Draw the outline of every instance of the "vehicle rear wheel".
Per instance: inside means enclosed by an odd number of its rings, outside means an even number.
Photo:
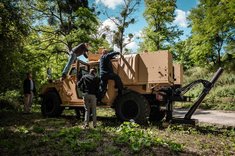
[[[124,121],[128,121],[132,119],[136,122],[142,124],[147,123],[150,113],[150,106],[148,102],[144,96],[135,92],[130,92],[128,93],[123,95],[117,98],[116,102],[115,103],[115,109],[116,115],[120,120]]]
[[[50,117],[54,117],[59,116],[62,114],[63,110],[63,109],[60,105],[61,101],[60,103],[60,98],[57,93],[53,92],[47,92],[44,96],[42,102],[41,109],[42,115]]]

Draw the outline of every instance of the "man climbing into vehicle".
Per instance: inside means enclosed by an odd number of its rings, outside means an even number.
[[[96,97],[99,91],[99,78],[95,75],[97,74],[97,70],[95,68],[91,68],[93,69],[90,69],[89,74],[84,75],[77,84],[77,85],[82,91],[84,95],[83,94],[84,101],[85,115],[85,119],[84,124],[85,122],[84,128],[89,128],[89,124],[90,110],[92,110],[93,126],[95,129],[96,125],[96,105],[97,99]]]
[[[119,76],[113,72],[112,64],[111,59],[113,59],[116,55],[120,55],[120,53],[118,52],[112,52],[108,53],[108,52],[105,48],[104,50],[103,48],[102,53],[100,60],[100,76],[101,82],[100,86],[101,94],[100,98],[101,100],[104,96],[106,92],[107,88],[108,80],[110,80],[110,79],[115,81],[115,88],[119,89],[118,90],[118,95],[121,95],[122,93],[123,88],[123,84]]]
[[[70,53],[70,55],[67,63],[63,70],[62,75],[62,80],[66,78],[66,76],[68,73],[69,69],[74,62],[77,58],[78,56],[83,55],[84,55],[84,57],[88,58],[87,54],[88,52],[88,44],[86,43],[82,43],[72,49]]]

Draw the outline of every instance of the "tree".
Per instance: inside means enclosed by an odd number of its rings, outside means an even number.
[[[24,9],[31,13],[31,20],[33,24],[31,26],[31,32],[30,37],[26,39],[27,43],[24,47],[24,51],[23,55],[26,58],[21,62],[25,62],[25,66],[30,67],[33,72],[34,76],[37,80],[38,84],[42,84],[46,79],[46,72],[47,68],[51,68],[53,72],[53,77],[56,78],[61,76],[62,67],[63,67],[67,60],[67,56],[73,47],[82,42],[87,42],[92,46],[89,50],[94,51],[94,49],[98,48],[100,44],[103,44],[103,38],[96,35],[98,26],[98,22],[97,17],[93,8],[88,8],[88,0],[53,0],[49,1],[45,0],[32,0],[26,1],[22,0],[22,2]]]
[[[211,62],[215,65],[221,65],[221,55],[224,50],[224,46],[230,43],[235,40],[234,35],[235,37],[235,27],[234,18],[235,14],[234,11],[234,7],[231,9],[234,4],[234,0],[230,1],[226,0],[200,0],[198,7],[191,10],[191,12],[189,16],[190,24],[192,27],[192,45],[193,47],[190,55],[194,62],[199,65],[203,65]]]
[[[113,34],[114,32],[113,39],[113,44],[118,45],[116,46],[120,49],[120,53],[123,53],[124,48],[130,43],[131,43],[134,36],[134,35],[130,33],[127,35],[125,34],[125,30],[130,24],[134,24],[136,22],[135,18],[132,17],[132,15],[136,10],[137,6],[140,4],[140,0],[123,0],[124,3],[123,4],[121,7],[120,16],[116,16],[115,18],[109,17],[111,16],[106,13],[106,15],[114,22],[117,27],[117,28],[116,32],[114,29]]]
[[[44,38],[38,42],[38,46],[43,50],[47,50],[50,46],[55,46],[54,53],[65,53],[69,54],[69,52],[73,47],[82,42],[88,42],[93,43],[92,41],[94,40],[92,36],[97,32],[97,28],[98,24],[97,18],[92,9],[88,8],[88,0],[53,0],[49,1],[45,0],[31,0],[27,3],[29,7],[34,13],[33,19],[35,24],[31,28],[36,31],[40,34],[43,34]],[[45,42],[46,42],[45,46],[40,46]]]
[[[221,60],[225,68],[229,70],[230,71],[231,71],[235,72],[235,41],[232,42],[231,42],[226,46],[225,47],[225,51],[226,51],[223,56]]]
[[[1,64],[0,73],[1,77],[0,86],[0,93],[4,92],[8,90],[18,89],[21,87],[22,77],[23,79],[22,71],[21,67],[22,63],[19,58],[20,58],[23,51],[24,42],[29,33],[29,24],[26,19],[28,18],[25,11],[20,5],[19,1],[3,0],[0,3],[0,59],[0,66]]]
[[[181,41],[177,43],[173,46],[170,48],[170,52],[171,51],[173,55],[173,59],[180,63],[181,64],[182,64],[185,69],[188,69],[193,66],[193,62],[190,57],[190,53],[192,49],[191,42],[191,38],[189,38],[183,41]]]
[[[144,29],[143,34],[144,34],[143,39],[144,39],[143,44],[142,42],[140,46],[143,51],[145,49],[150,51],[164,49],[169,49],[169,44],[174,44],[176,38],[177,40],[182,33],[183,32],[178,30],[177,26],[173,26],[172,24],[174,20],[175,16],[174,12],[176,7],[176,0],[145,0],[146,10],[145,8],[144,16],[148,24],[148,26]]]

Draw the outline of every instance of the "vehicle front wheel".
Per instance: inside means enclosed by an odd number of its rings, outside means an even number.
[[[62,113],[63,109],[60,105],[61,101],[60,103],[60,98],[57,93],[53,92],[47,92],[43,97],[41,108],[41,112],[43,116],[54,117],[60,116]]]

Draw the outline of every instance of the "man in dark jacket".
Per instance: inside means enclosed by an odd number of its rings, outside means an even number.
[[[89,122],[90,110],[92,110],[93,124],[94,129],[96,126],[96,105],[97,99],[96,97],[99,91],[99,81],[100,81],[98,77],[96,76],[97,70],[93,68],[93,69],[90,70],[89,74],[84,75],[80,80],[77,85],[82,91],[85,94],[83,95],[85,106],[84,104],[85,112],[85,123],[84,127],[87,128],[89,127]]]
[[[88,58],[87,54],[88,50],[88,44],[86,43],[82,43],[72,49],[70,53],[70,56],[66,65],[63,70],[62,75],[62,79],[65,79],[71,66],[77,58],[78,56],[83,55],[87,58]]]
[[[34,94],[36,93],[36,90],[34,81],[32,79],[32,75],[29,71],[29,73],[27,73],[27,77],[24,81],[23,85],[24,95],[24,113],[30,113],[31,108]]]
[[[100,71],[101,85],[100,83],[101,91],[101,97],[102,99],[105,94],[107,89],[108,80],[110,79],[115,81],[115,87],[118,88],[118,94],[121,95],[123,87],[123,84],[119,76],[113,72],[112,64],[111,59],[113,59],[115,55],[120,55],[120,53],[118,52],[110,52],[109,54],[105,48],[102,52],[102,55],[100,59]]]

